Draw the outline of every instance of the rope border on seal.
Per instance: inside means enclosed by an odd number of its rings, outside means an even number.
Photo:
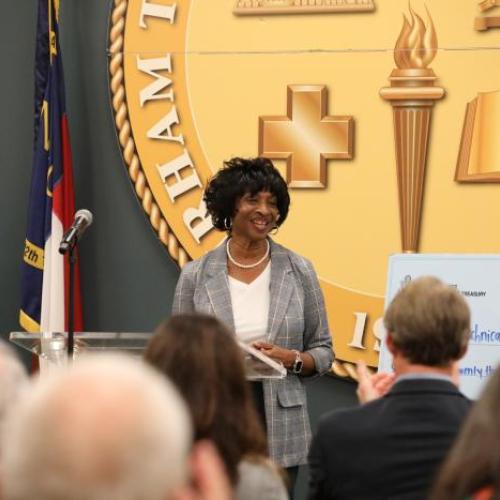
[[[128,0],[113,0],[114,6],[111,14],[109,34],[110,45],[109,50],[110,60],[109,64],[110,86],[115,124],[119,141],[122,151],[122,156],[127,168],[129,176],[144,210],[149,217],[150,222],[161,242],[166,248],[170,256],[182,269],[186,263],[191,260],[187,252],[175,235],[170,229],[168,224],[155,200],[144,173],[137,153],[132,135],[131,126],[128,116],[128,110],[125,95],[123,61],[123,55],[125,20],[128,4]],[[357,379],[355,365],[346,361],[334,360],[330,371],[339,377]]]
[[[132,135],[125,95],[123,61],[123,54],[125,19],[129,0],[114,0],[114,7],[111,14],[110,39],[109,51],[110,55],[109,69],[110,75],[110,87],[112,95],[112,105],[114,112],[115,123],[124,161],[127,167],[130,178],[134,185],[136,194],[141,202],[144,210],[149,217],[150,222],[162,243],[167,249],[170,256],[182,268],[190,259],[186,251],[170,229],[167,222],[162,215],[159,207],[155,201],[153,195],[141,166]]]

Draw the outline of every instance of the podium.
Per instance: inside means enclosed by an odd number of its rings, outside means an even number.
[[[153,333],[107,332],[82,332],[75,334],[75,341],[73,359],[87,352],[122,352],[140,357]],[[30,333],[22,332],[11,332],[9,336],[10,341],[20,347],[40,357],[40,366],[59,366],[67,363],[67,332],[59,332]]]
[[[82,332],[75,334],[73,360],[84,353],[99,352],[120,352],[140,357],[153,333],[107,332]],[[41,371],[46,371],[53,367],[67,364],[67,332],[59,332],[29,333],[23,332],[11,332],[8,338],[11,342],[28,351],[39,356]],[[286,377],[287,372],[283,365],[273,360],[256,349],[238,340],[238,344],[243,351],[246,376],[248,380],[281,379]]]

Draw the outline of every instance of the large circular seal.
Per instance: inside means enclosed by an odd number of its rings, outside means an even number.
[[[224,236],[213,230],[202,203],[203,186],[224,160],[233,156],[255,156],[268,150],[285,176],[290,177],[290,157],[274,150],[296,134],[296,159],[325,144],[299,124],[293,133],[267,136],[265,126],[295,120],[292,108],[313,110],[301,106],[319,96],[318,122],[356,123],[356,134],[351,153],[322,155],[320,183],[290,183],[292,207],[287,223],[275,237],[281,243],[314,261],[325,297],[337,358],[332,371],[341,376],[354,376],[353,364],[360,358],[375,368],[383,332],[382,317],[388,255],[401,252],[396,165],[391,106],[377,95],[394,68],[393,48],[401,28],[401,13],[408,7],[404,0],[377,5],[378,11],[337,15],[331,12],[310,15],[236,16],[232,10],[242,3],[235,0],[204,2],[193,0],[113,0],[110,22],[110,85],[115,122],[125,165],[144,210],[168,254],[181,266],[213,249]],[[447,87],[453,86],[453,97],[436,105],[431,143],[427,155],[427,173],[420,243],[421,252],[491,252],[500,245],[493,221],[483,216],[500,203],[492,185],[472,190],[453,181],[466,103],[480,90],[499,80],[500,72],[487,62],[490,53],[480,50],[481,41],[459,27],[469,26],[468,9],[455,9],[452,26],[446,2],[433,2],[429,5],[437,32],[443,26],[443,45],[473,47],[477,50],[440,51],[433,64],[437,75]],[[306,87],[321,91],[300,97],[297,92]],[[467,82],[462,78],[464,67],[472,68]]]

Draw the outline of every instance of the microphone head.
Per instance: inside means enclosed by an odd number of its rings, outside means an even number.
[[[85,220],[86,226],[87,226],[91,225],[93,220],[93,216],[91,212],[89,210],[85,209],[79,209],[75,214],[75,220],[79,218],[81,218]]]

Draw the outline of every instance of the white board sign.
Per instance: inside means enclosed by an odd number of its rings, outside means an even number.
[[[454,254],[399,254],[389,257],[389,269],[385,301],[386,308],[398,291],[409,281],[421,276],[432,275],[458,289],[466,299],[471,309],[471,334],[467,353],[460,363],[460,390],[470,398],[477,398],[485,381],[500,362],[500,255]],[[379,371],[392,371],[392,357],[384,341],[381,346],[379,361]]]

